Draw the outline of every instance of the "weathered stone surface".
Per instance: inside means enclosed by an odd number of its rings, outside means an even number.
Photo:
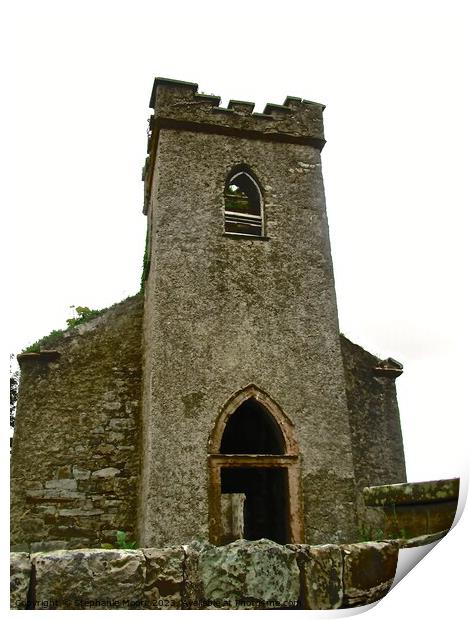
[[[238,540],[223,547],[212,547],[201,550],[198,561],[198,572],[201,585],[202,599],[199,603],[199,608],[216,608],[239,609],[251,608],[268,609],[297,607],[300,589],[299,572],[294,551],[266,539],[255,541]]]
[[[194,540],[182,546],[185,555],[184,562],[184,586],[182,600],[182,605],[183,609],[200,609],[204,595],[202,582],[199,570],[199,556],[202,551],[211,549],[214,547],[205,540]]]
[[[309,544],[352,540],[355,533],[356,493],[350,431],[322,177],[320,149],[310,145],[277,141],[280,122],[275,118],[243,117],[230,113],[223,118],[223,125],[233,127],[233,135],[199,131],[162,129],[158,132],[158,163],[148,173],[150,249],[151,259],[145,298],[142,424],[146,443],[142,455],[142,495],[140,499],[139,524],[143,545],[154,547],[181,543],[196,535],[216,540],[215,519],[208,520],[207,441],[226,402],[243,388],[254,384],[276,402],[294,426],[302,457],[301,481],[306,539]],[[224,235],[224,187],[235,164],[247,163],[262,187],[266,238],[248,239]],[[156,99],[156,115],[163,113],[173,120],[217,117],[210,107],[204,110],[204,102],[190,91],[187,98],[162,86]],[[253,122],[263,122],[262,140],[237,131]],[[289,123],[303,115],[297,106],[289,112]],[[325,486],[319,473],[332,472]],[[187,183],[181,183],[181,170],[188,170]],[[296,485],[292,479],[287,482],[289,494]],[[176,505],[191,506],[191,510],[175,510]],[[322,539],[313,538],[319,530]]]
[[[450,529],[455,518],[459,493],[459,479],[453,479],[367,487],[363,489],[364,501],[368,509],[367,518],[373,510],[381,513],[384,524],[383,529],[385,538],[395,538],[410,539],[441,532]]]
[[[50,551],[69,549],[71,544],[73,546],[73,542],[68,540],[54,539],[49,539],[47,540],[30,543],[29,546],[31,553]]]
[[[434,533],[415,537],[407,539],[397,539],[400,548],[406,548],[417,547],[426,545],[434,543],[440,540],[447,534],[449,530],[446,530]]]
[[[62,479],[46,481],[45,484],[46,489],[58,489],[74,491],[77,489],[77,483],[75,479],[60,478]]]
[[[138,295],[118,304],[87,324],[87,330],[70,329],[55,338],[54,346],[61,354],[53,364],[50,360],[41,362],[38,356],[21,360],[21,385],[11,459],[11,541],[13,546],[22,545],[29,551],[47,549],[46,542],[51,542],[53,549],[82,546],[99,547],[106,539],[103,530],[116,529],[129,531],[131,539],[135,539],[135,521],[139,464],[138,445],[141,385],[142,296]],[[98,505],[103,494],[121,502],[118,514],[113,506]],[[111,523],[97,518],[89,510],[101,510],[108,514]],[[119,403],[120,410],[105,408],[105,403]]]
[[[98,477],[99,478],[108,478],[113,477],[119,474],[120,470],[116,468],[108,467],[110,468],[105,468],[95,471],[91,474],[92,478]]]
[[[374,376],[372,369],[380,363],[379,359],[342,335],[340,341],[344,367],[344,372],[351,431],[355,475],[358,491],[362,492],[363,486],[406,482],[405,460],[396,391],[394,378],[385,377],[379,378]]]
[[[74,466],[73,469],[73,477],[78,480],[85,480],[89,479],[91,475],[91,471],[89,470],[82,469],[78,467]]]
[[[55,350],[21,357],[22,378],[12,458],[12,542],[34,548],[46,541],[63,540],[66,547],[84,540],[88,546],[99,546],[113,529],[141,532],[141,545],[151,546],[180,543],[197,534],[218,541],[220,500],[209,496],[221,481],[207,480],[207,440],[226,401],[244,386],[256,385],[266,391],[295,429],[295,454],[299,445],[300,476],[291,468],[285,484],[288,489],[275,512],[283,515],[288,504],[294,527],[289,528],[294,540],[312,543],[350,541],[356,536],[356,476],[371,464],[384,463],[379,475],[397,471],[394,449],[385,455],[396,438],[395,390],[385,386],[386,378],[371,380],[362,354],[349,356],[353,369],[343,360],[339,330],[321,168],[322,106],[290,97],[284,106],[267,105],[266,114],[251,114],[250,104],[235,102],[228,111],[218,107],[217,98],[195,93],[195,86],[165,82],[161,80],[152,97],[156,107],[149,138],[150,162],[145,171],[148,210],[149,270],[145,294],[123,302],[93,320],[52,339]],[[263,212],[263,238],[249,240],[224,234],[224,188],[236,164],[245,162],[258,180]],[[348,406],[351,396],[362,391],[367,411],[363,418]],[[360,381],[345,393],[345,375],[361,375]],[[284,541],[287,528],[282,533],[256,532]],[[235,537],[240,536],[241,519],[230,527]],[[350,422],[359,421],[353,432],[355,454],[351,444]],[[43,503],[55,506],[55,512],[42,512]],[[181,170],[188,170],[189,178],[181,184]],[[378,459],[378,446],[382,437],[387,438]],[[103,495],[121,504],[104,503]],[[373,443],[373,455],[363,447]]]
[[[205,541],[193,541],[187,545],[162,549],[118,550],[84,549],[41,552],[30,556],[26,553],[12,553],[10,557],[11,575],[11,608],[16,609],[125,609],[133,608],[159,610],[172,609],[271,609],[284,608],[331,609],[369,604],[385,595],[394,579],[398,553],[398,541],[374,542],[336,546],[280,545],[265,539],[255,541],[239,540],[223,547],[216,547]]]
[[[32,559],[36,577],[35,600],[35,609],[125,609],[142,606],[145,577],[145,558],[140,550],[106,550],[82,549],[73,551],[58,551],[33,554]]]
[[[183,574],[185,556],[183,547],[171,547],[173,548],[159,549],[146,548],[142,549],[146,563],[146,573],[144,595],[147,609],[181,609],[182,605],[182,595],[184,572]]]
[[[366,505],[373,506],[420,504],[438,502],[445,502],[453,500],[458,501],[460,478],[449,479],[414,483],[392,484],[365,488],[363,491]]]
[[[359,543],[340,546],[343,554],[343,578],[344,590],[342,607],[353,607],[370,603],[380,599],[388,592],[395,576],[398,558],[398,544],[394,541],[387,542],[377,542]]]
[[[341,607],[343,600],[343,561],[342,552],[339,546],[333,545],[312,546],[304,545],[288,545],[297,552],[297,561],[299,565],[302,596],[302,606],[306,609],[335,609]]]
[[[222,543],[225,544],[244,537],[244,506],[247,496],[243,493],[225,493],[221,495],[221,522],[223,534],[222,535]]]
[[[27,605],[27,599],[30,582],[31,570],[31,563],[29,553],[10,553],[10,609],[26,609]]]
[[[196,92],[199,85],[160,78],[156,78],[153,87],[150,105],[155,108],[155,117],[153,125],[158,125],[161,118],[187,122],[218,127],[220,132],[225,128],[230,128],[230,134],[235,129],[241,131],[243,135],[252,132],[273,136],[282,135],[303,136],[318,140],[318,146],[324,143],[322,115],[323,106],[318,103],[302,100],[295,97],[286,97],[284,105],[266,104],[263,114],[250,113],[254,105],[247,102],[230,102],[229,109],[219,108],[220,97]],[[148,142],[156,150],[155,130],[153,139]]]

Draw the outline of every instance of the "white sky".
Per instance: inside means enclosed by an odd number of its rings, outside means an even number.
[[[269,2],[175,1],[171,3],[102,1],[58,2],[14,2],[7,26],[9,108],[2,140],[6,147],[7,195],[4,207],[13,219],[5,260],[16,279],[7,300],[12,313],[5,342],[14,353],[53,330],[64,327],[72,304],[103,308],[139,290],[146,221],[141,213],[143,190],[140,175],[145,156],[149,96],[154,75],[198,82],[201,91],[221,95],[224,106],[230,98],[255,101],[260,112],[267,102],[282,103],[287,94],[326,103],[324,117],[327,142],[322,155],[341,329],[354,341],[382,357],[393,356],[403,363],[406,371],[397,382],[409,480],[434,479],[466,474],[468,443],[468,372],[464,345],[468,345],[468,199],[464,161],[468,163],[468,25],[463,2],[408,2],[273,1]]]
[[[201,91],[222,95],[223,106],[232,98],[256,101],[258,111],[268,102],[281,103],[288,94],[326,103],[323,163],[341,329],[348,337],[382,357],[395,356],[406,367],[398,385],[409,477],[412,481],[460,475],[463,446],[458,445],[465,400],[464,336],[468,311],[464,297],[467,285],[465,253],[468,220],[464,204],[464,167],[468,138],[463,129],[469,101],[465,97],[465,22],[456,4],[385,3],[355,2],[353,11],[346,2],[291,2],[287,3],[174,2],[168,10],[149,2],[16,3],[11,80],[12,113],[9,117],[12,191],[9,204],[14,218],[13,265],[16,281],[13,303],[14,327],[8,335],[10,351],[15,352],[53,330],[64,327],[72,304],[102,308],[138,291],[146,223],[141,211],[143,191],[140,175],[145,156],[149,96],[154,75],[198,82]]]

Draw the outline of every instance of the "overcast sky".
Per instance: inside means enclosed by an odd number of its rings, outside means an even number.
[[[465,21],[460,3],[288,2],[240,2],[233,3],[209,2],[175,2],[163,9],[154,2],[17,2],[11,70],[12,104],[7,140],[11,157],[9,205],[14,219],[11,255],[16,279],[13,301],[14,328],[9,332],[9,351],[16,352],[55,329],[64,327],[73,304],[102,308],[138,291],[146,225],[142,212],[141,168],[145,157],[149,97],[154,75],[198,82],[201,91],[220,95],[225,106],[230,98],[254,101],[259,112],[267,102],[282,103],[287,94],[325,103],[324,119],[327,142],[322,155],[341,329],[349,338],[381,357],[393,356],[403,363],[406,371],[397,382],[409,478],[416,480],[460,475],[466,447],[462,440],[468,378],[464,346],[467,332],[468,226],[464,162],[468,160],[468,107]]]

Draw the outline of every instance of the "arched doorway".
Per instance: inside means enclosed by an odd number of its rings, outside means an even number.
[[[269,396],[254,385],[250,385],[231,397],[222,410],[217,420],[209,441],[209,449],[210,511],[209,520],[211,541],[216,544],[225,544],[237,538],[255,539],[268,538],[281,544],[303,542],[303,533],[299,486],[299,464],[297,443],[294,438],[293,425],[281,409]],[[227,514],[231,515],[232,522],[227,523]]]

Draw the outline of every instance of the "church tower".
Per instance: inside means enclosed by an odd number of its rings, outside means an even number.
[[[283,543],[321,543],[354,540],[357,532],[356,497],[352,448],[320,156],[324,142],[321,104],[288,96],[283,105],[267,104],[263,113],[253,112],[254,103],[231,100],[226,108],[219,107],[219,97],[197,92],[197,84],[156,78],[149,105],[155,110],[150,120],[147,161],[144,169],[145,208],[148,224],[143,347],[144,353],[141,462],[138,520],[140,546],[159,546],[185,542],[199,535],[218,545],[238,537],[253,539],[264,537]]]

